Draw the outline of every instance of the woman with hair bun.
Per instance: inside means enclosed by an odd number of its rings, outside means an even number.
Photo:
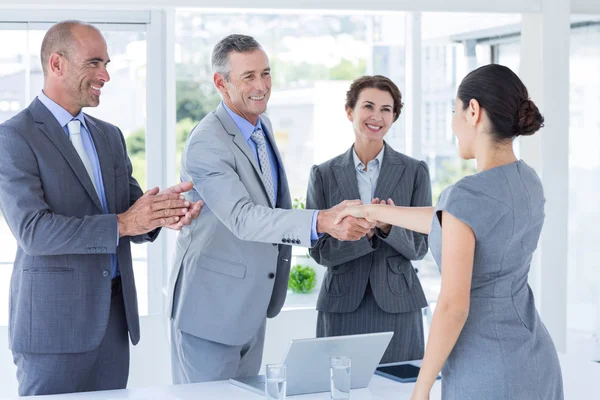
[[[388,205],[367,205],[348,208],[339,219],[347,215],[402,227],[429,235],[430,248],[442,272],[442,284],[420,373],[412,396],[413,400],[428,399],[430,390],[440,369],[442,373],[442,400],[524,399],[533,400],[560,400],[564,398],[561,371],[555,347],[536,310],[533,295],[527,281],[532,255],[536,248],[543,224],[545,199],[541,182],[536,172],[514,154],[513,140],[520,135],[532,135],[543,126],[544,119],[519,78],[509,68],[499,65],[487,65],[473,71],[466,76],[459,87],[455,103],[452,127],[458,139],[460,158],[476,159],[478,172],[460,180],[443,191],[436,207],[396,207]]]

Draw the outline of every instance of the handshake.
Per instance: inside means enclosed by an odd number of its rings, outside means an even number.
[[[386,235],[391,231],[391,225],[373,221],[368,218],[366,208],[360,200],[347,200],[330,209],[320,211],[317,220],[317,233],[326,233],[335,238],[340,240],[353,241],[359,240],[365,236],[370,240],[373,236],[378,228]],[[387,201],[376,198],[372,200],[372,204],[380,204],[395,205],[391,199]]]
[[[164,227],[175,230],[181,230],[184,225],[190,225],[192,221],[198,218],[203,205],[203,201],[193,202],[185,199],[182,193],[189,191],[193,188],[192,182],[183,182],[161,191],[156,187],[147,191],[125,212],[117,215],[119,231],[119,237],[140,235],[151,231],[159,227]]]

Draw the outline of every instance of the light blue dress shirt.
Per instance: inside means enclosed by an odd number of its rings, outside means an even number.
[[[78,115],[74,117],[62,107],[45,95],[42,91],[38,97],[41,103],[51,112],[65,132],[69,136],[67,125],[71,120],[79,120],[81,124],[81,136],[83,146],[92,166],[94,177],[96,187],[98,191],[98,195],[105,214],[109,213],[100,165],[98,155],[90,133],[81,110]],[[112,279],[119,275],[116,254],[110,254]],[[117,230],[117,246],[119,241],[118,228]]]
[[[267,145],[267,150],[269,158],[275,193],[274,194],[275,204],[277,201],[278,187],[279,183],[278,176],[279,167],[277,159],[265,130],[262,125],[259,117],[256,125],[252,125],[249,121],[234,112],[222,101],[223,106],[238,128],[251,149],[258,163],[260,164],[256,145],[251,138],[252,133],[259,128],[264,131]],[[318,240],[320,236],[317,234],[316,229],[318,210],[313,214],[311,234],[311,240]]]
[[[368,162],[366,171],[364,166],[353,147],[353,158],[356,171],[356,177],[361,201],[365,204],[371,204],[372,200],[374,196],[378,178],[380,173],[385,146],[382,149],[374,159]],[[388,199],[379,199],[383,201]]]

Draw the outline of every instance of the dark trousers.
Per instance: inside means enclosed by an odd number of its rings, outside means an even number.
[[[393,331],[394,335],[382,358],[381,363],[387,363],[422,359],[424,354],[424,334],[423,319],[421,310],[403,313],[387,313],[379,307],[372,292],[370,283],[368,283],[365,294],[357,310],[347,313],[332,313],[319,311],[317,321],[317,337],[327,337],[379,332]]]
[[[113,279],[110,314],[105,335],[100,345],[94,350],[83,353],[60,353],[56,354],[34,353],[21,353],[13,352],[13,359],[17,368],[18,390],[20,396],[41,395],[102,390],[121,389],[126,388],[129,371],[129,342],[120,277]]]

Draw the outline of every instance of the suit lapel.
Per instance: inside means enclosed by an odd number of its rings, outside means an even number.
[[[385,143],[385,149],[382,164],[375,191],[375,197],[381,200],[386,200],[391,197],[393,192],[402,176],[405,170],[405,166],[397,152],[393,150],[390,146]]]
[[[116,213],[116,198],[114,172],[114,163],[106,135],[102,129],[100,129],[86,114],[85,118],[87,127],[89,128],[91,136],[95,146],[100,165],[107,205],[109,213]]]
[[[86,190],[96,206],[103,212],[102,205],[93,185],[91,180],[79,155],[73,146],[63,129],[49,110],[36,98],[32,103],[29,108],[34,120],[38,125],[39,129],[48,137],[61,153],[75,173],[79,180]]]
[[[216,115],[222,124],[228,134],[232,136],[234,144],[241,150],[251,163],[266,194],[266,185],[264,181],[260,167],[256,158],[250,147],[235,123],[229,115],[222,104],[219,104],[216,110]],[[270,196],[267,196],[272,207],[275,207],[275,204],[271,204]]]
[[[353,145],[339,160],[336,164],[334,164],[332,169],[344,199],[351,200],[360,199],[360,195],[356,176],[356,172],[353,160]]]

